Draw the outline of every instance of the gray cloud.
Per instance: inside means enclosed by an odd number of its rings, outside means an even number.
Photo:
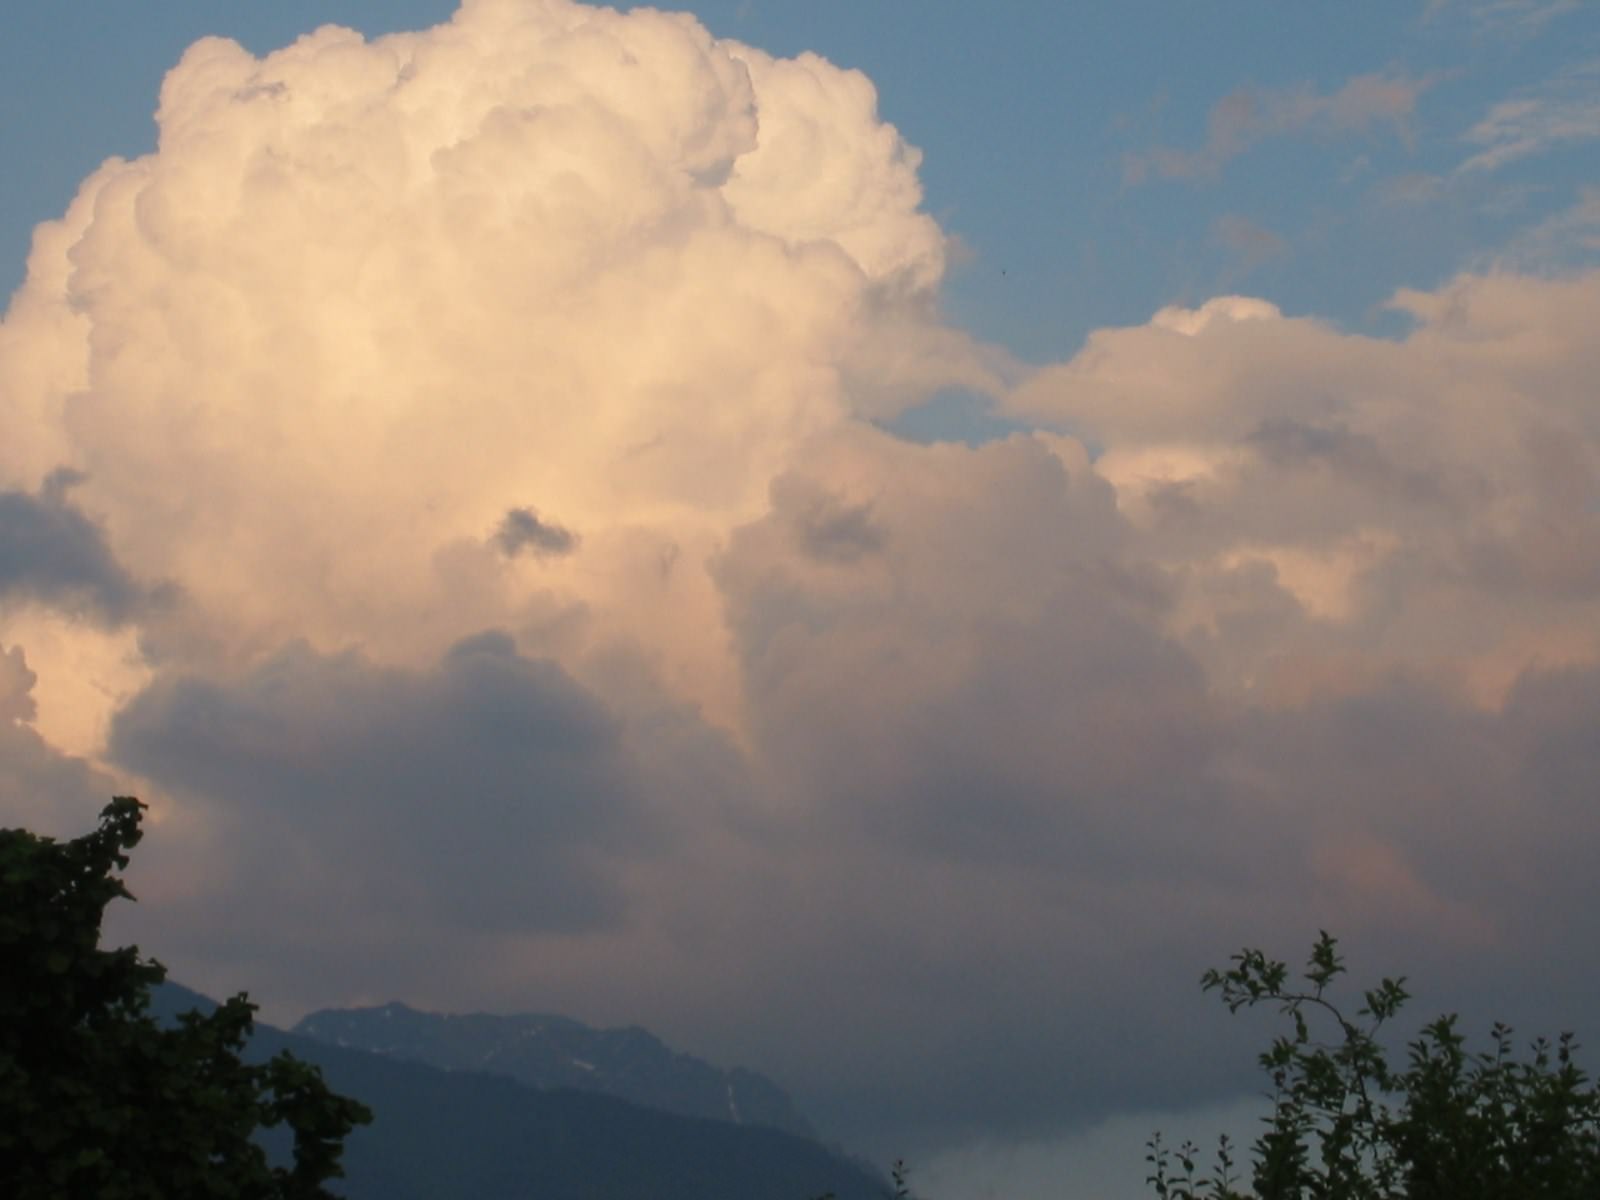
[[[14,721],[19,722],[31,720],[36,715],[36,705],[30,692],[37,678],[27,665],[25,655],[20,647],[14,647],[8,650],[0,646],[0,722]]]
[[[114,778],[81,758],[63,754],[43,740],[29,725],[0,719],[0,825],[22,827],[54,837],[76,837],[91,828],[101,807],[121,789]]]
[[[68,492],[85,477],[65,467],[48,475],[36,495],[18,490],[0,492],[0,598],[32,601],[114,625],[124,623],[146,602],[146,593],[117,560],[107,544],[104,531],[70,503]]]
[[[1034,436],[969,448],[924,447],[864,431],[812,451],[771,493],[769,512],[739,529],[714,564],[747,697],[749,762],[690,709],[653,701],[645,659],[610,651],[580,684],[556,666],[520,655],[502,634],[472,638],[423,671],[292,647],[241,678],[160,678],[119,717],[112,755],[176,795],[135,890],[149,891],[169,860],[227,847],[202,900],[166,921],[166,945],[221,975],[267,961],[311,1002],[399,994],[442,1007],[564,1006],[596,1020],[640,1020],[711,1056],[776,1071],[829,1126],[866,1151],[927,1153],[973,1134],[1049,1133],[1115,1112],[1200,1103],[1252,1085],[1249,1026],[1218,1014],[1193,987],[1196,974],[1248,941],[1296,952],[1320,925],[1337,928],[1357,959],[1440,973],[1466,1009],[1525,948],[1581,940],[1595,896],[1579,861],[1600,835],[1582,788],[1592,775],[1600,670],[1526,675],[1501,713],[1466,705],[1444,682],[1397,670],[1299,705],[1239,704],[1213,686],[1195,651],[1167,630],[1183,593],[1086,463]],[[1260,468],[1280,475],[1350,473],[1367,490],[1386,468],[1369,441],[1336,426],[1258,429]],[[795,535],[818,512],[867,512],[853,477],[873,480],[872,546],[845,569]],[[1279,593],[1263,568],[1239,567],[1238,640],[1307,636],[1303,611],[1250,598]],[[1540,1028],[1563,1018],[1552,1004],[1494,1009]]]
[[[1529,946],[1581,940],[1597,894],[1574,849],[1600,841],[1600,811],[1578,799],[1594,755],[1586,724],[1600,670],[1526,675],[1503,711],[1468,702],[1448,676],[1396,666],[1365,668],[1370,625],[1332,626],[1291,601],[1265,562],[1237,564],[1205,585],[1237,589],[1211,628],[1235,666],[1261,651],[1253,695],[1219,690],[1200,639],[1172,637],[1199,573],[1155,570],[1146,560],[1162,540],[1122,521],[1097,477],[1047,453],[1040,439],[1015,439],[976,450],[819,452],[772,493],[772,512],[738,532],[717,564],[772,803],[794,813],[767,833],[780,851],[764,876],[772,893],[744,913],[752,925],[722,936],[772,989],[742,1003],[770,1007],[808,1050],[763,1049],[769,1062],[884,1146],[1062,1126],[1111,1109],[1173,1107],[1248,1086],[1247,1030],[1213,1012],[1192,986],[1197,972],[1247,942],[1298,952],[1319,926],[1337,927],[1358,960],[1434,974],[1466,1011],[1557,1028],[1572,1012],[1545,1002],[1487,1006],[1492,981]],[[1277,496],[1297,529],[1314,508],[1375,494],[1350,520],[1406,512],[1427,525],[1452,523],[1471,490],[1398,454],[1395,443],[1336,422],[1258,424],[1220,519],[1232,528]],[[850,476],[878,481],[872,512],[882,548],[847,574],[818,561],[792,533],[820,494],[851,506]],[[1454,567],[1426,560],[1403,580],[1374,581],[1376,611],[1409,628],[1399,597],[1435,587]],[[799,978],[762,947],[760,929],[778,927],[807,976],[804,1013],[781,994]],[[810,1027],[816,1013],[850,1012],[850,1032]],[[835,1047],[839,1069],[816,1060],[816,1042]],[[1199,490],[1201,515],[1229,494]],[[1551,903],[1563,906],[1554,930],[1540,927]],[[1556,828],[1568,839],[1558,854],[1544,840]]]
[[[878,553],[884,548],[885,533],[874,521],[871,503],[847,504],[825,493],[797,499],[793,507],[794,531],[798,544],[807,555],[819,561],[846,565]]]
[[[846,578],[790,534],[839,466],[825,454],[773,492],[773,512],[739,531],[717,566],[738,648],[759,758],[796,817],[771,833],[782,853],[768,871],[776,897],[755,910],[785,927],[792,969],[759,948],[755,930],[740,931],[736,944],[778,982],[807,971],[806,1008],[849,1013],[845,1031],[817,1032],[858,1068],[847,1072],[784,1053],[783,1070],[855,1129],[921,1141],[1083,1117],[1094,1104],[1133,1103],[1144,1087],[1092,1044],[1145,1005],[1163,1009],[1160,959],[1117,959],[1116,938],[1138,927],[1148,936],[1167,888],[1203,879],[1225,909],[1261,878],[1240,827],[1271,837],[1282,820],[1268,809],[1240,811],[1214,775],[1225,734],[1196,664],[1159,629],[1170,596],[1161,577],[1120,561],[1125,530],[1097,478],[1068,470],[1036,440],[1015,439],[973,451],[883,448],[879,477],[889,481],[872,511],[882,548]],[[808,1036],[815,1017],[776,993],[761,1000]],[[1069,1014],[1055,1002],[1077,974],[1104,982],[1100,997],[1078,993]],[[1201,1075],[1162,1071],[1164,1101],[1195,1092]],[[777,915],[785,905],[803,909],[805,919]],[[1134,1006],[1115,1013],[1111,993]],[[1172,913],[1173,937],[1188,919]]]
[[[378,667],[358,654],[325,655],[292,646],[242,678],[161,677],[118,714],[111,737],[111,757],[241,832],[242,872],[265,891],[245,903],[298,905],[286,885],[317,897],[329,892],[350,896],[354,905],[443,914],[447,925],[484,930],[582,930],[617,921],[623,904],[604,865],[606,855],[650,840],[649,821],[627,767],[616,724],[593,697],[553,663],[520,657],[505,635],[485,634],[459,643],[430,671]]]
[[[1287,473],[1327,472],[1356,487],[1374,489],[1390,497],[1414,504],[1445,504],[1449,499],[1441,480],[1421,467],[1397,463],[1374,436],[1354,432],[1338,423],[1314,424],[1293,419],[1266,420],[1245,438],[1245,443],[1258,453],[1264,462]]]
[[[1111,831],[1135,804],[1161,805],[1198,764],[1188,758],[1205,736],[1204,686],[1198,670],[1156,627],[1165,602],[1162,581],[1116,561],[1117,521],[1091,480],[1073,481],[1057,461],[1031,442],[994,445],[946,467],[973,487],[939,495],[926,475],[881,500],[875,512],[879,581],[842,594],[832,575],[809,564],[838,560],[783,536],[783,528],[813,520],[825,483],[791,478],[775,489],[772,516],[738,533],[720,567],[745,670],[748,698],[769,759],[785,763],[819,815],[854,836],[909,846],[939,858],[1024,862],[1041,858],[1095,872],[1128,869]],[[860,511],[834,500],[832,511]]]
[[[572,553],[577,547],[579,539],[575,533],[557,524],[542,520],[531,507],[516,507],[507,511],[492,537],[493,544],[507,557],[514,557],[529,550],[537,556],[562,556]]]

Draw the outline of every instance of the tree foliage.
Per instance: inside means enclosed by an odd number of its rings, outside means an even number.
[[[1487,1050],[1470,1051],[1453,1014],[1426,1025],[1400,1056],[1392,1054],[1381,1037],[1409,997],[1402,979],[1383,979],[1353,1010],[1331,993],[1345,967],[1334,939],[1322,933],[1298,982],[1285,965],[1249,948],[1234,956],[1228,969],[1206,971],[1201,986],[1218,993],[1231,1012],[1264,1004],[1275,1007],[1289,1025],[1259,1058],[1272,1083],[1272,1111],[1252,1149],[1250,1191],[1244,1191],[1227,1138],[1222,1138],[1211,1171],[1203,1173],[1191,1142],[1172,1152],[1155,1136],[1149,1145],[1150,1183],[1160,1200],[1232,1200],[1253,1195],[1263,1200],[1590,1200],[1600,1195],[1600,1097],[1576,1062],[1573,1036],[1533,1040],[1526,1057],[1518,1057],[1511,1028],[1495,1024]]]
[[[333,1195],[321,1185],[339,1175],[343,1138],[371,1115],[363,1105],[330,1091],[317,1069],[285,1053],[256,1065],[241,1060],[255,1009],[241,992],[208,1015],[190,1012],[164,1027],[149,1012],[149,989],[165,977],[165,968],[133,947],[103,949],[99,946],[104,909],[114,898],[132,898],[117,874],[140,839],[143,804],[120,796],[103,810],[97,830],[64,843],[19,829],[0,830],[0,1175],[12,1200],[94,1196],[99,1200],[318,1200]],[[272,1165],[257,1138],[258,1130],[281,1126],[293,1134],[292,1162]]]

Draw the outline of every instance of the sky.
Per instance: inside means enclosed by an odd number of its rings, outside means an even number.
[[[1600,81],[1600,9],[1582,0],[1430,0],[1326,5],[702,3],[686,14],[539,0],[299,0],[285,4],[15,5],[0,47],[0,430],[0,821],[68,837],[115,791],[151,804],[115,932],[213,994],[248,989],[274,1022],[323,1006],[399,1000],[443,1010],[545,1011],[653,1029],[683,1050],[773,1074],[830,1136],[882,1160],[907,1155],[930,1197],[1140,1196],[1148,1131],[1198,1138],[1249,1119],[1254,1049],[1270,1031],[1199,994],[1198,975],[1246,944],[1298,959],[1322,928],[1341,936],[1359,982],[1409,973],[1420,1020],[1451,1008],[1472,1028],[1587,1029],[1600,1006],[1594,861],[1600,846]]]

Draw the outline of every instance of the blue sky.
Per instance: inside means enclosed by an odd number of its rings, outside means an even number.
[[[1344,937],[1357,974],[1411,973],[1423,1008],[1581,1033],[1600,1005],[1595,882],[1594,732],[1600,711],[1600,9],[1585,0],[1425,0],[1364,3],[703,3],[688,19],[551,0],[19,5],[0,44],[0,288],[10,295],[0,345],[0,817],[63,834],[84,829],[107,794],[137,792],[153,806],[121,932],[203,990],[249,989],[273,1020],[344,1002],[541,1011],[652,1028],[683,1048],[781,1078],[821,1128],[872,1155],[912,1155],[935,1197],[1061,1195],[1069,1163],[1086,1195],[1142,1195],[1142,1133],[1194,1134],[1241,1119],[1257,1032],[1210,1009],[1194,980],[1245,942],[1291,958],[1324,927]]]
[[[1335,21],[1319,6],[1252,3],[1196,5],[1154,0],[1060,6],[1011,1],[984,11],[942,2],[773,4],[742,0],[689,6],[714,31],[784,55],[809,50],[866,73],[877,85],[882,114],[922,151],[927,208],[971,253],[952,273],[945,300],[955,321],[1035,362],[1069,354],[1092,327],[1139,322],[1159,307],[1238,289],[1358,328],[1384,328],[1380,305],[1400,286],[1426,287],[1506,253],[1516,236],[1571,208],[1593,178],[1594,136],[1558,134],[1559,120],[1596,127],[1600,23],[1583,3],[1359,3],[1342,6]],[[196,37],[221,33],[263,53],[322,23],[344,23],[371,35],[444,21],[453,6],[420,0],[385,3],[297,0],[269,7],[193,2],[19,8],[0,52],[0,152],[16,167],[0,206],[1,286],[16,286],[32,225],[61,211],[82,177],[106,156],[144,153],[154,145],[153,100],[161,76]],[[1415,106],[1392,119],[1288,114],[1294,99],[1326,99],[1360,76],[1389,80],[1415,91]],[[1524,116],[1529,152],[1484,170],[1466,166],[1491,145],[1473,138],[1497,104],[1541,105],[1548,119]],[[1256,104],[1259,128],[1208,152],[1208,122],[1230,96]],[[1135,163],[1161,148],[1198,157],[1192,174],[1167,177],[1154,167],[1137,183]]]

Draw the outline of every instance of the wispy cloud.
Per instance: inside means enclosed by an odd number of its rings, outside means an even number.
[[[1235,257],[1237,270],[1246,273],[1268,261],[1284,256],[1289,250],[1289,244],[1283,236],[1239,214],[1224,214],[1213,223],[1211,234],[1213,240],[1231,252]]]
[[[1580,6],[1580,0],[1466,0],[1429,0],[1423,15],[1424,24],[1452,11],[1460,12],[1470,22],[1475,34],[1517,34],[1530,35],[1538,32],[1554,19],[1576,11]]]
[[[1373,193],[1380,204],[1391,206],[1420,206],[1437,202],[1445,193],[1447,184],[1443,177],[1425,172],[1409,172],[1382,180],[1374,187]]]
[[[1195,150],[1161,146],[1124,160],[1125,180],[1137,184],[1152,177],[1190,179],[1215,177],[1224,165],[1266,139],[1304,134],[1327,136],[1364,133],[1376,126],[1386,125],[1401,138],[1408,138],[1408,123],[1420,96],[1432,81],[1397,75],[1370,74],[1353,77],[1336,91],[1320,94],[1308,86],[1284,89],[1239,88],[1223,97],[1209,111],[1206,144]]]
[[[1600,253],[1600,187],[1585,187],[1575,204],[1520,232],[1497,254],[1481,266],[1494,269],[1538,272],[1567,269],[1578,263],[1591,263]]]
[[[1485,117],[1467,132],[1464,140],[1484,148],[1463,163],[1457,170],[1464,172],[1496,170],[1512,162],[1548,151],[1558,145],[1600,138],[1600,57],[1576,65],[1538,87],[1493,105]]]

